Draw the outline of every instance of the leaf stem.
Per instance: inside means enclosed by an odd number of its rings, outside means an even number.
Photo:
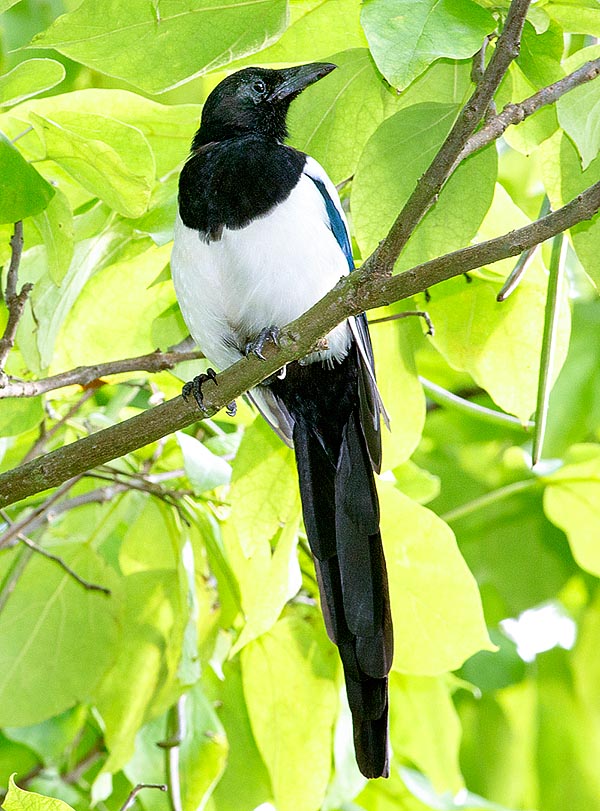
[[[514,495],[540,486],[540,481],[533,478],[519,481],[485,494],[439,516],[447,523],[451,523]]]
[[[454,409],[469,414],[474,417],[493,424],[508,425],[526,430],[534,427],[534,423],[529,421],[524,424],[517,418],[506,413],[480,405],[457,395],[419,375],[420,381],[428,397],[440,406],[449,406]]]

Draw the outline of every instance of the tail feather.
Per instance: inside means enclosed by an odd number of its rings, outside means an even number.
[[[318,363],[305,366],[290,364],[285,380],[271,384],[294,420],[293,436],[306,531],[314,559],[324,618],[329,637],[338,646],[343,667],[349,706],[352,713],[357,764],[366,777],[388,776],[388,674],[394,654],[386,569],[379,528],[379,508],[373,473],[374,444],[370,451],[361,416],[359,360],[352,350],[346,359],[332,369]]]

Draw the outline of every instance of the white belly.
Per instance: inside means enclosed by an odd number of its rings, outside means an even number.
[[[347,262],[326,222],[327,215],[322,197],[311,179],[303,175],[287,199],[270,213],[239,230],[223,229],[221,240],[205,243],[197,231],[187,228],[177,216],[171,264],[173,280],[183,316],[193,338],[210,361],[222,369],[239,359],[247,341],[257,336],[262,329],[273,325],[281,327],[298,317],[325,295],[348,270]],[[328,349],[310,358],[340,359],[346,354],[350,338],[350,331],[346,322],[327,335]]]

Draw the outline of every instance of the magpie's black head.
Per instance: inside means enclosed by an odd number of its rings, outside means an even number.
[[[193,141],[193,150],[207,143],[250,134],[256,134],[282,141],[287,137],[286,117],[290,103],[308,86],[330,73],[337,66],[329,63],[312,63],[305,65],[277,70],[251,67],[239,71],[225,78],[208,96],[203,109],[200,128]]]

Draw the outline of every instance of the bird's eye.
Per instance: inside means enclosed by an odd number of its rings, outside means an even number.
[[[257,79],[253,84],[253,89],[256,93],[261,94],[261,95],[265,93],[266,90],[266,86],[263,80]]]

